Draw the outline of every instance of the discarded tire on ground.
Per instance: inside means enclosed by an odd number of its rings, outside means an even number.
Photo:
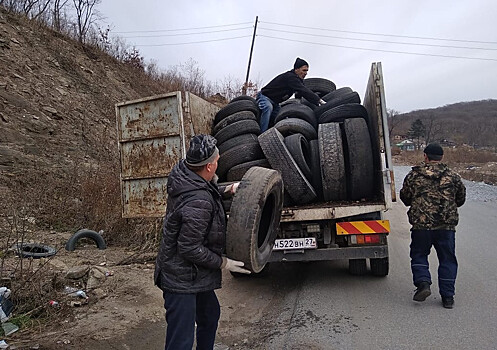
[[[346,179],[344,159],[341,132],[339,123],[328,123],[324,124],[320,124],[318,130],[318,136],[320,160],[323,190],[323,196],[325,201],[340,200],[344,200],[347,194],[346,187]]]
[[[43,258],[52,256],[56,254],[56,249],[50,246],[45,245],[37,243],[23,243],[19,242],[14,244],[13,248],[18,256],[25,258]]]
[[[226,252],[228,257],[245,262],[245,267],[256,273],[262,270],[270,257],[279,225],[283,201],[283,182],[280,173],[275,170],[258,167],[252,167],[246,173],[242,179],[232,202],[227,226],[226,243]]]
[[[86,238],[91,240],[95,242],[98,248],[102,250],[107,248],[105,241],[102,236],[98,233],[94,231],[86,229],[83,229],[78,231],[66,242],[65,249],[69,251],[74,251],[77,243],[81,239]]]
[[[361,118],[346,119],[343,124],[345,141],[344,143],[345,161],[347,173],[347,185],[348,199],[353,200],[359,200],[363,198],[371,198],[374,188],[374,180],[373,155],[369,131],[365,120]]]
[[[316,194],[313,187],[301,171],[285,145],[283,135],[275,128],[271,128],[259,136],[259,142],[264,154],[271,165],[272,168],[278,170],[282,175],[285,187],[295,204],[305,204],[311,202],[316,199]],[[290,119],[288,119],[281,121],[283,122]]]

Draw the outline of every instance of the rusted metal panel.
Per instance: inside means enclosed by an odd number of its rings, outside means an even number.
[[[294,207],[286,208],[282,211],[281,222],[291,222],[328,220],[335,219],[386,210],[386,206],[382,203],[376,204],[354,205],[332,205],[327,207],[303,208]]]
[[[210,134],[214,117],[220,108],[188,92],[184,95],[178,91],[171,93],[116,104],[118,139],[121,167],[122,216],[126,218],[153,217],[160,217],[164,216],[167,199],[167,193],[166,188],[168,176],[176,163],[186,155],[186,150],[191,136],[202,133]]]

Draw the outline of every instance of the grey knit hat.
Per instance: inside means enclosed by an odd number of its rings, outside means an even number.
[[[187,152],[186,159],[186,164],[193,166],[202,166],[212,162],[216,158],[219,153],[219,151],[216,145],[217,140],[213,136],[209,135],[200,134],[193,137],[190,142],[190,146]]]

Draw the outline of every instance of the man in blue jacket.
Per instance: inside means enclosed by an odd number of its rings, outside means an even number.
[[[319,96],[304,85],[303,81],[309,70],[309,66],[307,62],[301,58],[297,58],[293,69],[277,76],[261,89],[256,98],[258,106],[261,112],[260,117],[260,126],[262,132],[266,131],[273,123],[275,118],[278,113],[280,108],[279,104],[288,99],[296,92],[298,92],[311,103],[318,105],[326,103]]]
[[[215,177],[219,155],[215,138],[209,135],[197,135],[192,138],[186,158],[175,165],[168,178],[167,187],[168,198],[161,243],[157,258],[154,279],[157,286],[162,289],[165,302],[167,328],[165,349],[191,350],[194,342],[196,322],[197,349],[213,349],[220,313],[220,306],[214,290],[221,287],[221,269],[225,268],[233,272],[251,273],[243,267],[244,263],[221,256],[225,248],[226,217],[222,204],[222,197],[233,195],[239,183],[223,187],[217,187]]]

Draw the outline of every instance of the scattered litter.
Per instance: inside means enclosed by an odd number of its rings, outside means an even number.
[[[79,290],[75,288],[67,286],[65,288],[65,292],[70,296],[75,297],[79,297],[84,299],[88,299],[87,295],[86,294],[83,290]]]
[[[19,330],[19,327],[16,325],[10,322],[6,322],[2,324],[2,326],[5,336],[11,335],[12,334]]]
[[[6,341],[2,340],[0,340],[0,349],[6,349],[10,346],[9,345]]]
[[[55,308],[59,308],[60,306],[60,305],[57,301],[53,300],[50,300],[49,303],[49,305]]]
[[[10,289],[9,289],[5,287],[0,287],[0,319],[1,323],[6,322],[9,318],[14,306],[12,302],[8,299],[11,293]]]

